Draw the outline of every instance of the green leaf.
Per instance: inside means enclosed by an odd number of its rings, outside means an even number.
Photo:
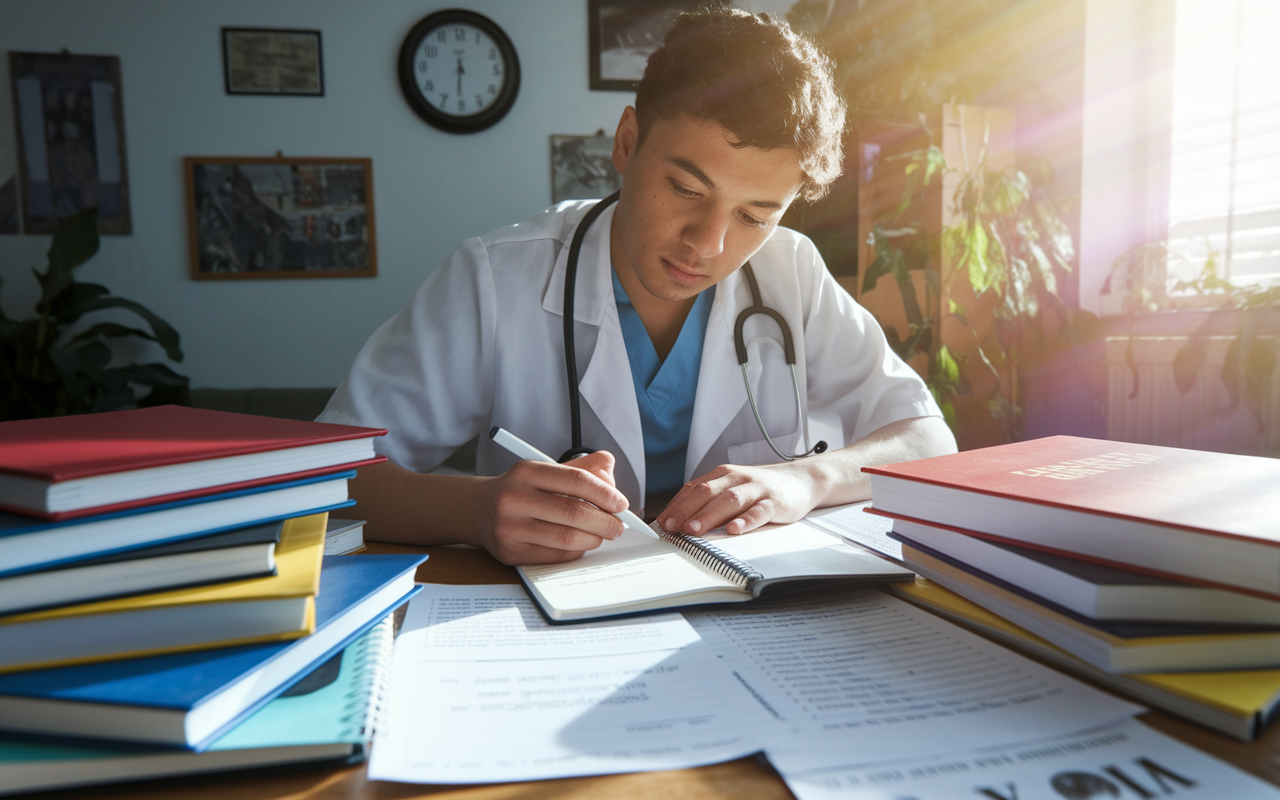
[[[97,284],[74,282],[51,303],[49,310],[55,317],[62,317],[72,312],[73,309],[81,304],[98,297],[111,294],[106,287]]]
[[[1139,387],[1139,372],[1133,346],[1135,336],[1131,334],[1127,340],[1125,352],[1125,361],[1130,370],[1131,376],[1133,380],[1133,388],[1127,399],[1132,399],[1136,397]]]
[[[896,249],[883,237],[878,232],[878,226],[873,226],[873,235],[876,257],[867,268],[864,275],[861,291],[865,293],[872,291],[880,277],[890,273],[892,269],[892,251]]]
[[[1172,367],[1175,383],[1180,393],[1185,395],[1194,387],[1207,356],[1208,340],[1203,336],[1192,336],[1187,341],[1176,353],[1172,362]]]
[[[985,228],[980,225],[974,225],[966,242],[966,248],[964,268],[968,275],[975,294],[982,294],[989,288],[987,256],[988,246],[988,237]]]
[[[148,322],[154,335],[154,340],[162,346],[170,359],[176,362],[183,361],[183,354],[180,345],[180,337],[174,328],[161,318],[139,303],[119,297],[97,297],[78,304],[72,309],[68,309],[65,316],[59,316],[59,322],[69,324],[85,314],[95,311],[113,308],[122,308],[133,312]]]
[[[958,383],[960,376],[960,371],[959,366],[945,344],[939,347],[935,359],[939,373],[947,380],[953,383]]]
[[[67,342],[67,346],[71,346],[81,342],[85,342],[99,337],[108,338],[119,338],[131,336],[135,336],[145,339],[154,341],[155,337],[150,332],[137,328],[130,327],[116,323],[107,322],[96,324],[70,338]]]
[[[62,219],[55,229],[48,252],[48,266],[45,273],[35,273],[42,288],[42,296],[37,308],[45,309],[74,282],[72,271],[93,256],[99,248],[99,238],[97,228],[97,208],[88,208],[76,214]]]
[[[133,382],[152,387],[161,386],[177,387],[189,385],[189,378],[175,372],[165,364],[154,362],[152,363],[127,365],[117,368]]]

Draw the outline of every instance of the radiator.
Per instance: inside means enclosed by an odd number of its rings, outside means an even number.
[[[1105,342],[1108,377],[1107,416],[1107,438],[1113,440],[1253,455],[1280,457],[1280,367],[1273,373],[1263,397],[1261,431],[1257,418],[1242,404],[1229,413],[1230,400],[1219,376],[1230,337],[1210,337],[1205,362],[1194,385],[1185,395],[1178,390],[1171,365],[1176,353],[1187,341],[1185,337],[1145,336],[1136,338],[1133,344],[1138,373],[1138,391],[1134,394],[1134,377],[1125,357],[1126,337],[1108,337]]]

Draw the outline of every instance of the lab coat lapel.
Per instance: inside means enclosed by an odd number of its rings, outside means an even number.
[[[712,309],[707,324],[686,458],[685,475],[686,480],[696,477],[693,473],[717,440],[748,401],[734,347],[733,338],[734,323],[742,305],[749,304],[749,293],[738,271],[734,272],[717,285]]]
[[[612,273],[608,244],[613,212],[612,207],[602,213],[589,230],[580,252],[574,308],[574,321],[597,326],[600,330],[579,385],[582,402],[589,406],[623,452],[616,454],[629,462],[638,480],[639,497],[644,498],[646,484],[643,434],[630,366],[613,296]],[[566,243],[553,270],[551,281],[544,293],[543,309],[563,317],[563,293],[569,247]],[[592,441],[584,441],[584,446],[593,447]],[[579,360],[587,355],[579,351]]]

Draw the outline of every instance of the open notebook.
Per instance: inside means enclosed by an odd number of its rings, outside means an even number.
[[[803,523],[765,527],[744,535],[730,536],[715,530],[705,538],[664,533],[658,542],[628,528],[622,536],[586,553],[581,559],[563,564],[527,566],[517,568],[522,580],[546,617],[553,622],[569,622],[708,603],[744,602],[757,597],[770,586],[799,581],[844,581],[866,583],[913,580],[913,572],[856,547],[834,535]]]

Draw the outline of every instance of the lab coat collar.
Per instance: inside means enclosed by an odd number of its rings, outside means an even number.
[[[579,386],[582,398],[613,437],[637,476],[640,498],[645,497],[646,481],[643,436],[634,386],[613,292],[609,237],[615,205],[603,211],[589,229],[580,252],[574,311],[575,321],[600,327],[599,336]],[[734,323],[741,308],[750,304],[749,291],[737,270],[717,285],[705,337],[685,466],[685,480],[695,477],[695,471],[748,400],[733,344]],[[555,264],[543,300],[544,311],[563,317],[563,294],[571,229]]]
[[[580,249],[574,308],[574,317],[576,321],[598,326],[602,324],[606,308],[613,305],[612,271],[609,247],[609,234],[616,205],[616,202],[602,212],[589,229]],[[567,229],[563,233],[563,243],[553,268],[550,280],[545,290],[542,305],[545,312],[563,317],[564,282],[571,239],[582,218],[592,206],[584,204],[571,219],[565,218]]]
[[[574,307],[574,321],[598,326],[599,334],[579,386],[582,401],[591,408],[622,451],[620,455],[628,461],[638,481],[639,503],[645,495],[646,480],[643,435],[629,362],[614,299],[609,239],[615,204],[601,213],[588,230],[580,252]],[[544,292],[543,310],[562,318],[564,311],[563,297],[569,245],[573,231],[569,230],[552,272],[552,276]],[[586,355],[579,350],[579,360]],[[584,445],[590,447],[592,443],[584,440]]]

